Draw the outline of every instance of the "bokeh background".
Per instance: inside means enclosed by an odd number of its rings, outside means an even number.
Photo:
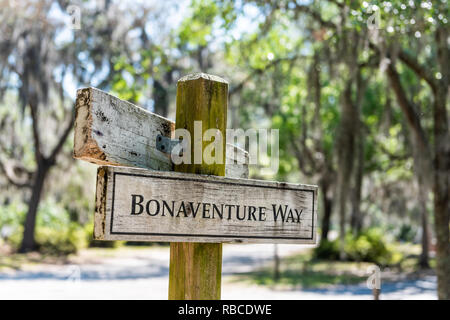
[[[218,75],[230,81],[228,128],[278,129],[280,137],[279,171],[271,175],[263,174],[261,166],[251,166],[249,177],[319,185],[319,242],[318,246],[224,245],[224,298],[372,298],[372,292],[366,285],[371,265],[380,267],[382,279],[381,297],[396,299],[450,299],[449,202],[450,156],[449,111],[449,6],[447,0],[357,1],[338,0],[222,1],[202,0],[162,1],[58,1],[0,0],[0,298],[11,298],[20,292],[29,298],[167,298],[168,244],[92,241],[96,166],[72,159],[75,90],[91,85],[173,120],[177,79],[192,72],[204,72]],[[43,285],[49,288],[38,296]]]

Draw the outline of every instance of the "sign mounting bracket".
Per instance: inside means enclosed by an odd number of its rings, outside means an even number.
[[[173,149],[176,145],[181,144],[181,140],[177,139],[171,139],[167,137],[160,134],[158,134],[156,138],[156,149],[162,152],[167,154],[171,154]]]

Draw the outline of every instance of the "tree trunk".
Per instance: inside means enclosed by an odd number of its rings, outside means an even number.
[[[353,166],[354,142],[354,108],[351,96],[351,87],[352,81],[348,80],[345,89],[341,98],[341,120],[339,126],[339,134],[336,147],[337,148],[338,162],[337,185],[337,202],[339,217],[339,230],[340,258],[341,260],[345,258],[344,246],[345,242],[345,233],[347,202],[349,185],[348,182],[350,178]]]
[[[420,173],[416,171],[417,180],[418,186],[418,190],[419,196],[418,196],[421,219],[422,238],[421,241],[422,251],[419,260],[419,264],[421,268],[429,268],[429,228],[427,207],[428,193],[429,188],[424,179],[424,173]],[[416,150],[414,159],[418,156]]]
[[[435,223],[436,241],[437,239],[436,248],[436,271],[438,279],[438,297],[442,300],[450,300],[450,260],[449,237],[449,215],[448,190],[445,194],[444,190],[439,190],[438,182],[435,186],[434,197]]]
[[[438,278],[438,295],[439,299],[450,300],[450,236],[449,232],[450,214],[450,136],[448,124],[447,99],[448,99],[448,87],[450,83],[450,69],[449,65],[450,53],[448,46],[448,29],[444,27],[439,27],[436,32],[437,54],[442,77],[438,82],[434,94],[433,119],[434,117],[434,148],[435,152],[434,165],[434,183],[433,187],[434,195],[434,201],[436,242],[436,270]]]
[[[37,212],[45,180],[50,166],[46,164],[39,164],[36,173],[36,177],[33,184],[31,197],[29,201],[28,210],[24,227],[23,238],[21,246],[19,252],[23,253],[32,251],[36,250],[35,235],[35,228]]]
[[[167,117],[169,110],[168,94],[166,89],[160,81],[154,79],[153,88],[154,112],[159,115],[164,116],[162,117]]]
[[[434,143],[435,153],[434,165],[435,169],[434,176],[434,184],[433,188],[434,196],[435,225],[436,241],[436,258],[437,262],[436,266],[436,270],[438,278],[438,295],[439,299],[450,300],[450,252],[449,235],[450,211],[449,200],[450,160],[450,138],[448,133],[447,116],[445,105],[445,101],[448,91],[444,88],[440,88],[435,96],[434,129],[434,133],[435,139]]]
[[[357,132],[356,141],[356,159],[354,180],[352,200],[352,208],[351,225],[353,233],[356,234],[360,232],[362,228],[362,219],[360,207],[361,201],[362,187],[364,172],[364,138],[359,120],[358,121],[357,128],[355,131]]]
[[[434,124],[434,162],[432,167],[428,164],[429,148],[422,128],[412,105],[407,99],[400,82],[399,77],[394,67],[391,64],[388,68],[388,76],[390,80],[391,86],[397,97],[400,106],[406,118],[415,146],[420,153],[420,156],[416,156],[414,160],[416,168],[420,172],[433,172],[433,188],[436,242],[436,271],[438,278],[438,295],[439,299],[450,299],[450,261],[449,228],[449,186],[450,164],[450,138],[448,134],[448,129],[446,105],[447,91],[446,85],[437,86],[434,96],[433,116]]]
[[[430,186],[429,171],[426,166],[422,165],[425,163],[426,159],[424,159],[423,150],[422,151],[415,140],[414,141],[413,135],[408,135],[411,143],[414,163],[414,171],[418,187],[418,206],[420,211],[421,221],[422,236],[421,243],[422,248],[421,254],[419,258],[419,266],[423,268],[429,268],[429,228],[427,207],[428,195]]]
[[[329,185],[326,183],[322,183],[321,186],[322,195],[323,203],[323,209],[322,228],[321,241],[324,240],[328,240],[328,235],[330,228],[330,224],[332,209],[332,198],[331,198],[327,195],[328,193]]]
[[[275,282],[279,280],[280,278],[280,258],[278,252],[278,245],[276,244],[274,244],[274,280]]]
[[[429,231],[428,214],[426,206],[426,201],[422,202],[422,200],[420,205],[421,213],[422,235],[422,242],[421,240],[422,249],[421,254],[419,260],[419,264],[421,268],[429,268]]]

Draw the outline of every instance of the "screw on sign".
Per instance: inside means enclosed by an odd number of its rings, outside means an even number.
[[[169,299],[220,299],[221,287],[222,243],[236,242],[312,244],[316,242],[317,198],[317,186],[248,179],[248,152],[226,143],[226,133],[228,94],[228,82],[216,76],[199,73],[186,76],[177,83],[176,123],[94,88],[79,89],[77,93],[74,146],[74,157],[100,165],[97,172],[96,207],[94,218],[94,239],[103,240],[163,241],[170,242]],[[173,139],[177,129],[186,131],[192,135],[192,144]],[[190,159],[199,159],[201,161],[173,163],[171,151]],[[212,129],[217,133],[213,142],[205,141],[202,136],[206,131]],[[200,137],[194,135],[199,121],[202,126]]]

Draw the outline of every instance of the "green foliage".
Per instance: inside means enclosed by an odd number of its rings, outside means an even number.
[[[75,222],[70,221],[70,214],[65,208],[61,208],[60,205],[52,201],[46,201],[41,204],[38,212],[36,234],[36,240],[41,252],[49,254],[61,255],[76,253],[78,250],[87,246],[87,238],[86,234],[87,230],[82,226]]]
[[[53,201],[48,200],[41,203],[37,216],[35,238],[40,251],[46,254],[63,255],[75,253],[80,249],[87,247],[89,234],[92,233],[92,224],[84,226],[76,222],[70,221],[70,213],[59,204]],[[19,248],[22,238],[23,224],[27,211],[27,206],[23,203],[15,201],[6,206],[0,206],[0,231],[3,230],[4,242],[8,244],[15,249]]]
[[[140,100],[142,96],[143,86],[141,86],[139,82],[133,80],[133,78],[138,76],[133,68],[128,64],[124,61],[121,60],[115,64],[114,68],[121,71],[114,75],[112,83],[112,92],[118,96],[121,99],[129,101],[136,103]]]
[[[7,205],[0,206],[0,228],[1,236],[5,242],[14,248],[18,248],[22,239],[23,225],[27,209],[26,205],[18,201],[14,201]]]
[[[278,276],[275,276],[274,268],[271,266],[264,267],[259,270],[239,274],[235,278],[236,281],[247,281],[258,285],[273,286],[273,285],[290,288],[294,287],[311,288],[342,284],[356,284],[366,280],[366,276],[361,274],[360,270],[365,270],[371,263],[331,261],[313,259],[310,251],[302,252],[303,253],[281,258],[280,261]]]
[[[191,6],[192,16],[188,19],[184,20],[179,32],[179,37],[180,45],[184,47],[188,45],[193,46],[206,46],[211,39],[212,27],[218,13],[217,5],[212,0],[200,0],[202,1],[194,0]]]
[[[91,248],[109,248],[113,249],[121,247],[123,243],[122,241],[112,241],[94,240],[91,233],[89,237],[89,242],[88,247]]]
[[[39,247],[39,251],[45,254],[58,255],[66,255],[76,253],[78,250],[87,246],[87,237],[84,229],[80,227],[77,223],[71,222],[64,230],[41,226],[37,229],[36,236],[36,241]]]
[[[85,232],[85,238],[87,243],[87,247],[92,248],[118,248],[125,242],[121,241],[103,241],[95,240],[93,239],[93,235],[94,225],[92,221],[88,223],[87,223],[84,228]]]
[[[314,253],[314,257],[318,259],[335,260],[339,260],[339,244],[337,240],[332,241],[326,240],[328,239],[323,239],[322,241],[321,239],[319,246],[315,248]]]
[[[356,284],[361,282],[366,278],[361,276],[344,273],[340,274],[335,274],[324,271],[312,271],[308,270],[300,272],[298,269],[292,269],[281,272],[279,279],[274,279],[273,270],[267,269],[259,271],[244,273],[236,277],[236,282],[246,280],[252,283],[259,285],[267,286],[278,285],[291,287],[294,286],[300,286],[303,288],[314,288],[331,285],[347,285]]]
[[[348,260],[361,261],[372,262],[377,263],[383,265],[389,263],[392,254],[389,250],[384,239],[383,240],[382,232],[378,229],[369,229],[361,233],[355,237],[348,233],[346,237],[345,252],[349,256]]]
[[[344,247],[345,259],[349,261],[357,261],[372,262],[381,265],[388,265],[397,263],[400,259],[399,253],[389,246],[384,238],[381,230],[376,228],[371,228],[361,232],[356,236],[350,233],[346,234]],[[318,259],[338,260],[340,255],[339,247],[339,240],[337,239],[332,241],[322,240],[320,244],[314,251],[314,257]]]
[[[352,45],[359,52],[351,63],[365,65],[361,70],[361,79],[364,89],[358,108],[364,137],[364,185],[361,207],[372,226],[381,224],[388,214],[409,215],[408,204],[418,201],[415,191],[404,187],[414,181],[412,151],[404,116],[386,77],[386,57],[396,67],[408,96],[417,108],[426,136],[433,139],[432,94],[428,85],[409,67],[394,55],[398,48],[410,54],[436,79],[443,77],[436,63],[437,51],[435,29],[448,23],[449,12],[447,1],[389,1],[339,2],[348,7],[343,20],[340,6],[334,1],[314,2],[274,1],[270,2],[191,0],[180,24],[173,24],[169,11],[144,17],[129,11],[131,36],[114,31],[116,25],[101,15],[83,14],[83,25],[93,32],[80,34],[66,43],[68,52],[61,52],[64,59],[57,64],[70,73],[71,65],[75,66],[78,82],[90,82],[124,99],[149,108],[156,99],[155,81],[161,83],[168,96],[172,97],[176,79],[192,71],[215,73],[230,80],[230,93],[229,118],[233,127],[279,129],[280,139],[279,172],[271,179],[318,184],[326,177],[330,179],[331,189],[335,187],[335,173],[339,171],[336,154],[340,147],[337,139],[342,116],[341,99],[350,71],[343,67]],[[37,217],[36,236],[42,249],[55,253],[60,249],[65,253],[71,253],[86,245],[93,247],[118,247],[121,241],[93,241],[91,223],[86,224],[93,209],[92,191],[81,171],[70,175],[71,183],[67,185],[53,177],[46,193],[58,200],[41,202]],[[0,156],[6,158],[17,157],[27,169],[33,170],[35,163],[30,114],[15,108],[17,97],[9,93],[0,107],[1,138],[11,151]],[[391,262],[397,258],[379,232],[367,230],[356,236],[347,234],[345,249],[349,260]],[[20,245],[26,211],[27,192],[23,192],[22,201],[0,205],[0,230],[5,232],[3,241],[16,248]],[[317,257],[335,260],[339,258],[338,241],[322,241],[314,253]],[[395,237],[401,241],[412,241],[417,227],[403,224]],[[152,17],[170,22],[170,31],[159,30]],[[377,16],[376,38],[368,29],[368,20]],[[56,116],[62,122],[61,110],[39,114],[42,119]],[[370,42],[383,48],[379,55],[370,50]],[[337,27],[329,27],[318,21],[318,16]],[[348,41],[354,32],[360,35],[353,44]],[[116,40],[110,39],[109,26],[113,29]],[[17,136],[22,140],[22,152],[17,145]],[[15,83],[14,77],[4,79],[6,83]],[[62,172],[70,164],[58,164]],[[357,96],[357,88],[353,84],[352,95]],[[53,145],[51,140],[43,139],[43,144]],[[257,177],[259,168],[252,169]],[[202,60],[203,70],[198,70]],[[9,59],[18,63],[21,59]],[[70,144],[65,152],[70,153]],[[316,87],[320,89],[316,98]],[[352,180],[348,188],[353,189]]]
[[[409,224],[402,224],[398,233],[396,237],[398,241],[407,242],[413,242],[414,239],[417,233],[417,231],[414,227]]]

